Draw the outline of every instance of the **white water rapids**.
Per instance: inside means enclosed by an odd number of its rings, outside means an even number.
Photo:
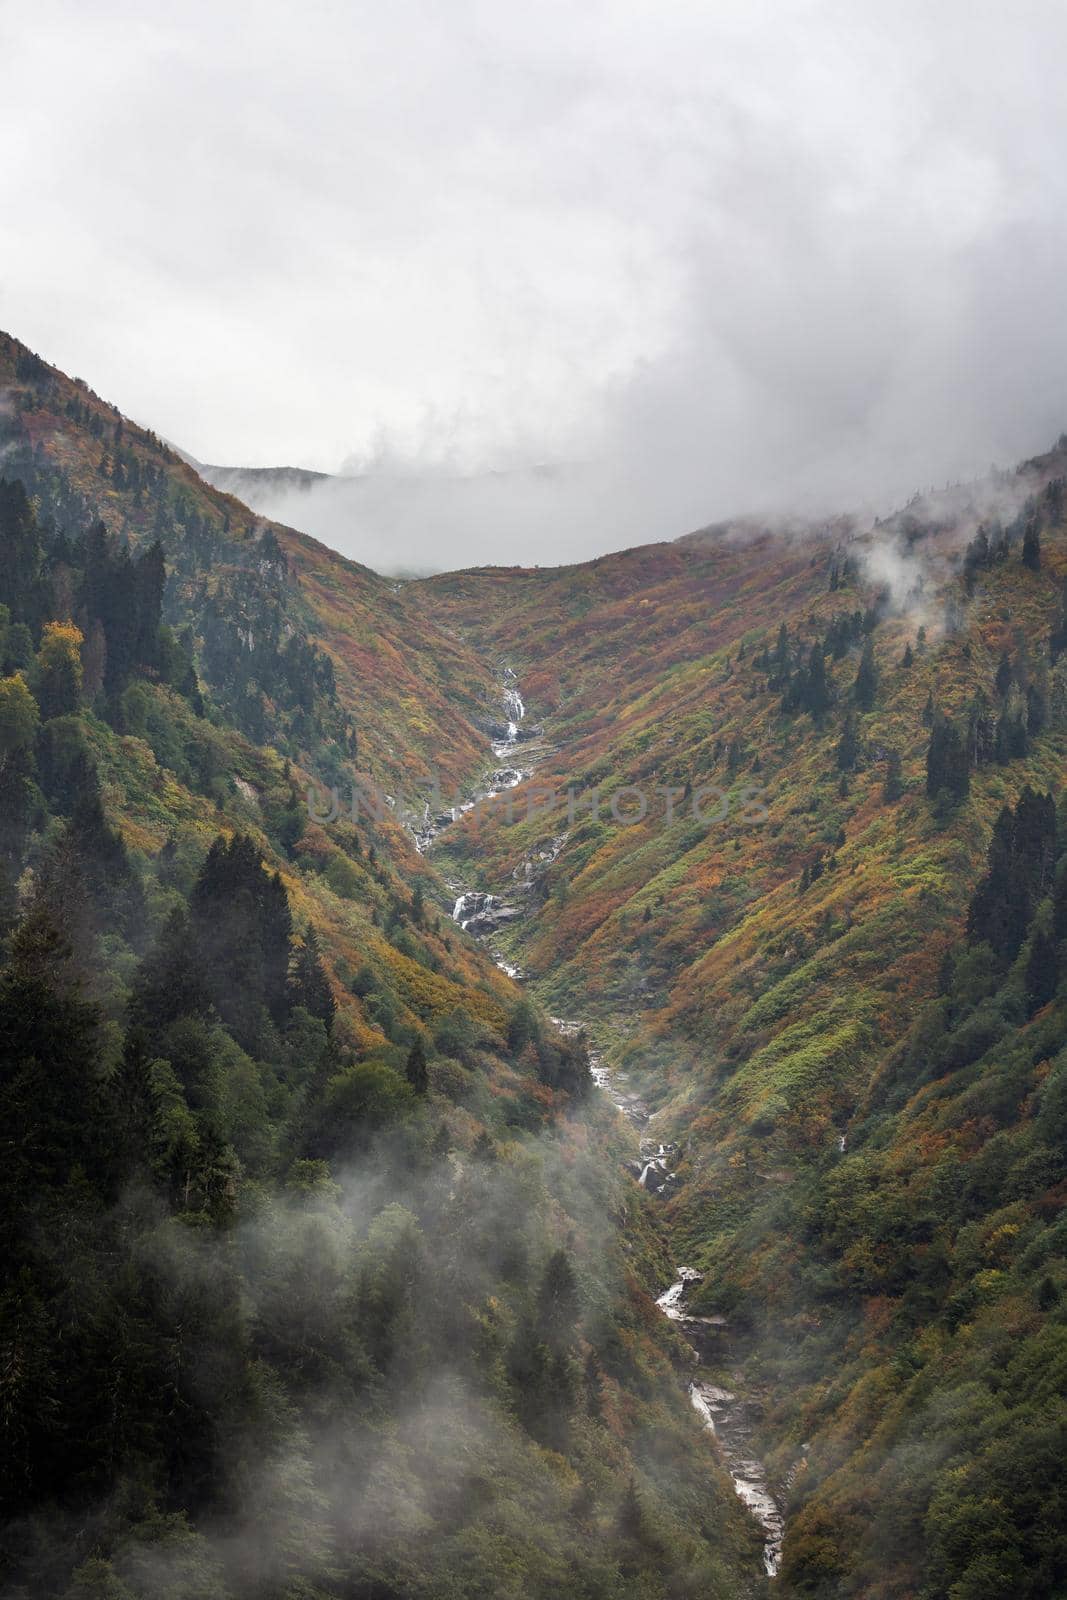
[[[732,1392],[700,1377],[689,1383],[689,1399],[714,1437],[736,1492],[759,1525],[764,1535],[763,1560],[767,1575],[774,1578],[780,1567],[785,1518],[769,1487],[765,1468],[751,1451],[750,1404]],[[691,1286],[702,1280],[702,1274],[691,1267],[677,1267],[677,1277],[656,1300],[661,1312],[695,1338],[726,1327],[726,1318],[688,1316],[683,1302]],[[647,1105],[626,1085],[625,1080],[604,1066],[600,1053],[590,1049],[590,1069],[596,1083],[608,1095],[618,1111],[641,1133],[651,1120]],[[665,1159],[676,1147],[659,1145],[659,1156],[644,1161],[639,1181],[646,1187],[654,1160],[665,1170]],[[554,1017],[553,1021],[565,1033],[581,1032],[581,1025]],[[642,1139],[642,1155],[646,1157],[648,1141]],[[700,1356],[696,1346],[691,1344],[695,1355]],[[666,1173],[667,1183],[674,1175]]]
[[[501,692],[505,718],[505,736],[490,740],[491,749],[500,765],[486,775],[480,788],[468,799],[445,810],[435,812],[428,803],[421,818],[411,826],[419,853],[426,853],[442,830],[484,801],[489,800],[516,787],[530,776],[530,769],[513,764],[513,756],[520,739],[520,725],[525,717],[526,710],[513,670],[505,666]],[[461,916],[453,912],[454,920],[461,921]]]

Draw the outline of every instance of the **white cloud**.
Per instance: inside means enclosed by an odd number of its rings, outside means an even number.
[[[605,0],[584,7],[479,3],[185,5],[47,0],[7,13],[3,43],[11,87],[0,107],[6,159],[0,182],[8,233],[0,276],[0,323],[205,460],[403,470],[408,485],[378,485],[374,528],[367,523],[365,491],[303,502],[302,520],[352,553],[373,560],[383,522],[394,561],[552,560],[673,533],[739,510],[878,501],[1042,447],[1067,420],[1067,327],[1060,310],[1067,226],[1061,74],[1067,19],[1052,0],[1017,5],[819,0]],[[529,466],[547,460],[582,466],[531,488]],[[511,476],[457,489],[439,477],[503,470]]]

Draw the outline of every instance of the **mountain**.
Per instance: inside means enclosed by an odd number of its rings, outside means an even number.
[[[214,465],[206,465],[191,461],[200,476],[215,487],[252,505],[258,498],[282,494],[294,490],[306,492],[319,483],[331,481],[331,475],[309,469],[291,467],[271,468],[230,468]]]
[[[667,1158],[651,1171],[675,1260],[692,1269],[684,1304],[721,1330],[703,1339],[707,1376],[749,1405],[748,1449],[765,1460],[787,1515],[780,1591],[789,1594],[892,1596],[1048,1595],[1067,1592],[1064,1534],[1064,1240],[1067,1005],[1063,777],[1067,747],[1067,531],[1062,520],[1067,439],[1049,453],[978,484],[923,498],[874,528],[722,528],[558,571],[473,571],[426,580],[436,616],[507,651],[545,745],[531,779],[442,836],[438,858],[456,879],[515,904],[493,944],[553,1009],[581,1016],[650,1103]]]
[[[238,497],[264,517],[297,525],[332,546],[388,574],[412,576],[478,561],[506,565],[533,543],[565,554],[579,545],[586,552],[605,546],[600,507],[612,500],[611,487],[588,463],[568,462],[466,472],[430,461],[409,463],[385,457],[358,471],[324,475],[297,468],[235,468],[192,464],[209,483]]]
[[[585,1039],[557,1028],[450,919],[451,896],[391,805],[328,815],[321,783],[403,786],[431,768],[470,786],[495,758],[483,722],[502,713],[500,665],[437,626],[425,602],[215,491],[162,442],[6,336],[1,344],[0,606],[0,1226],[5,1264],[0,1310],[4,1594],[66,1597],[530,1595],[756,1594],[760,1541],[698,1423],[675,1366],[684,1347],[652,1301],[671,1271],[650,1203],[624,1170],[633,1142],[593,1085]]]
[[[477,568],[396,584],[243,507],[87,391],[10,340],[4,346],[5,713],[6,964],[0,983],[6,1137],[5,1240],[17,1271],[0,1315],[16,1520],[12,1592],[117,1595],[759,1595],[838,1597],[967,1600],[1065,1595],[1067,1064],[1067,525],[1067,438],[1012,471],[916,498],[883,522],[734,522],[565,568]],[[445,796],[411,831],[396,808],[330,822],[323,790],[353,779],[404,797],[438,767]]]
[[[211,488],[186,461],[149,431],[132,424],[78,381],[68,379],[9,338],[0,346],[0,381],[16,409],[5,426],[5,468],[25,481],[46,518],[79,524],[101,516],[115,536],[135,547],[160,539],[168,566],[167,613],[177,605],[205,642],[202,664],[206,681],[225,697],[227,712],[248,735],[305,754],[327,780],[356,743],[356,769],[390,789],[440,770],[445,782],[457,781],[487,755],[487,740],[475,726],[498,701],[498,665],[463,647],[390,582],[294,530],[264,521],[235,499]],[[322,676],[331,710],[315,726],[309,720],[307,678]]]

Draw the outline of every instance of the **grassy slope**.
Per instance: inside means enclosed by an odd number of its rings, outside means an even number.
[[[925,797],[926,696],[955,713],[980,689],[990,695],[999,654],[1025,640],[1037,673],[1067,565],[1067,533],[1045,531],[1043,571],[1033,574],[1017,558],[981,575],[960,631],[947,637],[939,626],[946,594],[964,595],[952,562],[975,522],[936,503],[915,509],[931,526],[916,548],[927,579],[923,610],[882,621],[873,637],[881,685],[874,710],[860,719],[861,759],[843,794],[835,758],[843,706],[816,728],[807,716],[787,717],[751,661],[782,623],[808,643],[834,614],[867,603],[869,586],[827,592],[835,540],[697,538],[549,574],[464,574],[426,580],[442,613],[467,626],[489,614],[557,748],[537,778],[580,788],[713,781],[728,790],[759,783],[769,815],[760,823],[653,822],[626,828],[579,819],[555,863],[536,870],[535,912],[506,941],[551,1004],[591,1019],[661,1108],[657,1128],[683,1140],[682,1185],[666,1206],[678,1258],[707,1269],[702,1305],[735,1318],[751,1381],[764,1389],[770,1410],[764,1436],[783,1475],[799,1456],[785,1583],[800,1593],[851,1594],[944,1594],[967,1567],[966,1551],[940,1556],[936,1481],[894,1466],[894,1451],[919,1450],[930,1408],[965,1383],[987,1384],[995,1329],[1041,1341],[1033,1275],[1050,1248],[1035,1241],[1058,1212],[1054,1172],[928,1213],[940,1185],[966,1196],[999,1130],[1023,1164],[1061,1021],[1006,1029],[1015,1073],[994,1115],[977,1113],[974,1077],[993,1082],[1008,1045],[914,1092],[897,1082],[894,1052],[936,990],[945,954],[957,947],[996,813],[1028,783],[1060,795],[1067,745],[1063,681],[1052,684],[1053,719],[1025,760],[979,770],[966,803],[946,821]],[[522,817],[510,826],[497,814],[448,835],[444,858],[490,887],[506,884],[566,823]],[[973,1292],[975,1227],[989,1237],[1010,1230],[985,1260],[1007,1270],[962,1336],[942,1320],[952,1295]],[[918,1311],[900,1282],[933,1250],[944,1254],[944,1275]],[[974,1469],[978,1447],[946,1427],[945,1457],[960,1475]],[[888,806],[882,796],[887,747],[902,755],[903,796]],[[1038,487],[1063,464],[1058,452],[1027,467],[1022,486]],[[856,677],[858,649],[831,669],[842,703]],[[1047,1382],[1048,1351],[1034,1359],[1033,1395]],[[828,869],[802,892],[802,870],[821,857]],[[1002,1573],[957,1592],[997,1594]],[[920,613],[930,627],[927,647],[916,644]],[[891,1509],[878,1513],[877,1473]]]

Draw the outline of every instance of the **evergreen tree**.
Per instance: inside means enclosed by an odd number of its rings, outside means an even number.
[[[322,960],[316,935],[313,929],[308,928],[296,953],[290,993],[291,1003],[294,1007],[301,1006],[324,1023],[328,1033],[332,1030],[336,1011],[336,1006]]]
[[[830,694],[826,676],[824,656],[821,644],[817,642],[812,646],[809,656],[804,702],[805,708],[816,722],[821,720],[830,704]]]
[[[4,1131],[5,1156],[0,1166],[0,1234],[7,1234],[5,1255],[17,1261],[18,1219],[33,1209],[40,1183],[64,1184],[77,1168],[99,1178],[105,1163],[104,1130],[100,1121],[103,1102],[99,1058],[99,1012],[86,1000],[74,966],[72,946],[59,927],[51,908],[39,900],[13,935],[9,964],[0,972],[0,1124]]]
[[[1047,723],[1047,701],[1043,688],[1036,683],[1031,683],[1027,691],[1026,731],[1030,739],[1040,735]]]
[[[853,692],[854,701],[861,712],[868,712],[873,708],[877,694],[878,678],[874,657],[872,640],[868,638],[864,644]]]
[[[34,510],[21,480],[10,481],[0,478],[0,541],[4,554],[0,566],[0,604],[7,607],[13,620],[27,626],[34,632],[42,619],[47,596],[47,584],[42,570],[43,552]]]
[[[575,1339],[580,1306],[577,1281],[567,1251],[558,1248],[550,1257],[546,1265],[539,1289],[535,1324],[537,1336],[554,1354],[571,1348]]]
[[[887,752],[885,777],[883,787],[883,803],[892,804],[901,798],[903,792],[902,773],[902,764],[899,752],[892,750]]]
[[[783,682],[788,674],[791,663],[791,654],[788,630],[784,621],[780,624],[775,648],[772,658],[772,682]]]
[[[429,1086],[428,1066],[425,1048],[421,1037],[416,1037],[406,1061],[405,1073],[407,1080],[418,1094],[423,1095],[427,1093]]]
[[[926,758],[927,792],[931,798],[943,793],[952,801],[959,802],[968,795],[970,783],[970,766],[968,749],[955,724],[937,714],[934,722]]]
[[[846,716],[841,736],[836,749],[836,765],[843,773],[855,770],[859,747],[855,717],[850,711]]]
[[[1014,681],[1014,675],[1008,650],[1004,649],[1001,654],[995,676],[995,688],[999,697],[1004,698],[1008,695]]]
[[[1039,1286],[1037,1296],[1038,1309],[1046,1314],[1058,1307],[1061,1297],[1060,1290],[1052,1279],[1046,1275],[1042,1280]]]
[[[520,1054],[528,1042],[537,1040],[540,1033],[537,1015],[529,1000],[523,998],[516,1006],[509,1020],[507,1034],[508,1049],[514,1055]]]
[[[1025,988],[1028,1004],[1028,1014],[1032,1015],[1054,998],[1057,989],[1058,975],[1057,949],[1054,939],[1040,927],[1033,936],[1025,974]]]
[[[1022,558],[1023,564],[1033,571],[1039,571],[1041,567],[1041,553],[1040,530],[1036,518],[1032,518],[1027,524],[1024,536],[1022,550]]]
[[[1014,811],[1006,805],[997,818],[988,850],[987,869],[972,898],[968,915],[968,939],[973,943],[986,941],[1003,965],[1012,961],[1020,950],[1037,904],[1051,891],[1055,846],[1055,807],[1050,795],[1039,795],[1029,788],[1024,790]]]
[[[181,905],[171,912],[153,949],[142,963],[134,983],[130,1006],[132,1021],[154,1034],[181,1017],[206,1013],[210,1005],[211,986],[203,969],[199,945],[185,907]]]
[[[279,875],[265,871],[261,853],[251,837],[237,833],[229,842],[221,837],[212,845],[190,896],[190,915],[212,999],[224,1020],[233,1026],[240,1043],[254,1045],[259,1037],[263,1009],[275,1023],[283,1021],[289,1009],[289,976],[292,924],[287,895]],[[316,948],[298,965],[297,990],[322,1007],[324,1022],[330,1007],[315,974]]]
[[[995,758],[999,765],[1007,765],[1013,760],[1024,759],[1028,752],[1029,744],[1026,719],[1020,705],[1012,705],[1007,708],[997,722],[995,749]]]

